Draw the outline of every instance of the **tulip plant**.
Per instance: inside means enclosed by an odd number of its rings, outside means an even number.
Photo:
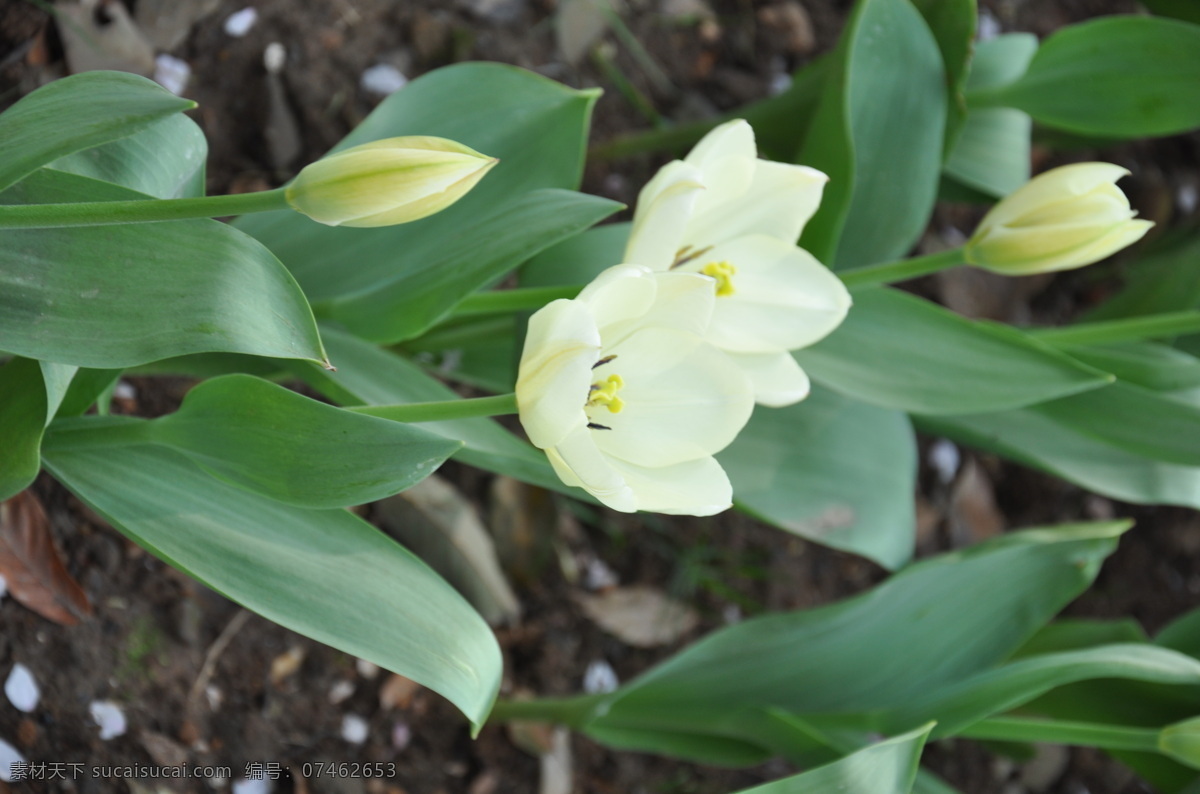
[[[740,765],[779,755],[813,770],[753,791],[952,792],[917,763],[927,737],[1080,744],[1109,750],[1166,793],[1196,787],[1200,613],[1187,614],[1152,639],[1127,621],[1054,621],[1055,614],[1087,587],[1129,523],[1118,521],[1014,531],[975,547],[913,563],[916,428],[994,452],[1124,502],[1200,507],[1200,295],[1193,273],[1195,234],[1133,244],[1152,231],[1115,184],[1129,171],[1113,163],[1075,163],[1029,178],[1031,127],[1112,140],[1200,128],[1200,26],[1164,17],[1112,17],[1065,28],[1042,42],[1020,33],[974,44],[975,6],[968,0],[859,0],[834,51],[799,71],[786,92],[721,120],[614,141],[597,154],[689,146],[643,187],[629,223],[598,224],[621,206],[578,191],[595,91],[576,91],[518,68],[464,63],[428,74],[391,96],[332,152],[277,190],[233,196],[204,196],[204,140],[184,101],[133,75],[87,72],[42,87],[0,115],[0,440],[0,500],[27,488],[42,467],[131,540],[254,612],[418,681],[450,699],[477,729],[490,718],[558,721],[612,746]],[[709,515],[735,506],[784,531],[863,556],[897,572],[876,588],[839,604],[757,617],[716,632],[608,694],[498,702],[502,659],[490,629],[466,601],[422,561],[346,508],[399,493],[450,458],[617,510]],[[960,264],[1014,276],[1086,266],[1130,246],[1128,289],[1069,327],[1024,328],[968,320],[891,284]],[[175,412],[151,420],[108,414],[112,385],[123,373],[187,375],[199,379]],[[994,204],[962,247],[913,255],[939,199]],[[523,438],[487,417],[517,413]],[[491,394],[464,400],[444,380]]]

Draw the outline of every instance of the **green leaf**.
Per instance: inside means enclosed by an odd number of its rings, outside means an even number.
[[[833,791],[842,794],[908,794],[912,789],[924,743],[932,726],[925,726],[859,750],[835,762],[795,776],[745,790],[739,794],[828,794]]]
[[[1193,467],[1200,466],[1200,446],[1195,442],[1200,436],[1200,405],[1127,383],[1118,382],[1093,391],[1041,404],[1031,410],[1079,432],[1132,453],[1163,462]]]
[[[1141,0],[1142,4],[1156,15],[1172,17],[1200,24],[1200,7],[1192,0]]]
[[[1051,347],[1006,326],[970,321],[931,303],[894,289],[883,288],[856,291],[848,317],[836,331],[813,347],[794,353],[798,362],[815,379],[849,397],[885,407],[926,414],[970,413],[1015,408],[1095,388],[1111,381],[1111,376],[1078,362]]]
[[[374,140],[402,135],[431,135],[453,139],[501,161],[465,198],[440,213],[413,223],[377,229],[328,228],[291,212],[257,214],[239,219],[235,224],[264,242],[294,274],[311,300],[318,302],[363,295],[393,284],[398,275],[424,270],[430,261],[442,261],[445,246],[475,226],[479,218],[498,213],[530,191],[542,188],[577,188],[580,180],[591,108],[599,93],[595,90],[576,91],[525,70],[497,64],[469,63],[443,68],[422,76],[381,103],[334,151]],[[455,241],[461,259],[488,258],[493,241],[484,237]]]
[[[590,229],[547,248],[524,265],[520,272],[520,283],[522,287],[530,287],[587,284],[602,271],[623,261],[624,250],[628,240],[631,224],[626,222],[608,224]]]
[[[1030,138],[1032,123],[1027,113],[1009,108],[979,108],[971,110],[943,168],[944,173],[961,183],[995,198],[1006,196],[1030,179]],[[1002,36],[980,43],[972,62],[967,84],[968,90],[981,90],[1007,84],[1020,77],[1037,50],[1037,39],[1032,34],[1016,33]]]
[[[203,133],[193,120],[183,115],[174,115],[156,122],[134,135],[69,155],[50,164],[50,168],[115,183],[157,198],[195,197],[204,195],[207,142]]]
[[[121,368],[188,353],[216,351],[249,353],[261,356],[324,361],[324,354],[308,304],[292,277],[260,243],[227,225],[209,219],[111,226],[8,230],[0,254],[0,347],[19,355],[95,368]],[[43,168],[0,196],[0,203],[16,203],[134,199],[146,196],[116,185]]]
[[[1000,454],[1012,460],[1032,466],[1106,496],[1139,504],[1166,504],[1200,508],[1200,468],[1164,463],[1128,451],[1028,407],[1023,410],[965,416],[913,416],[914,421],[920,431],[948,437],[969,445]]]
[[[831,176],[819,210],[806,228],[800,243],[822,261],[842,268],[893,260],[905,253],[925,229],[936,198],[946,119],[946,87],[941,53],[924,20],[908,0],[862,0],[845,28],[825,84],[825,91],[799,159]]]
[[[382,405],[455,399],[458,395],[428,375],[416,364],[357,337],[331,327],[322,327],[322,335],[338,370],[333,372],[315,367],[298,367],[295,373],[328,398],[343,405]],[[582,490],[566,487],[554,473],[544,453],[513,435],[489,418],[474,418],[448,421],[421,423],[420,428],[467,445],[454,456],[468,464],[581,498],[587,498]]]
[[[933,734],[938,737],[950,736],[989,716],[1015,708],[1056,687],[1076,682],[1098,679],[1119,679],[1177,685],[1200,684],[1200,662],[1181,653],[1145,644],[1123,644],[1034,656],[987,671],[919,697],[888,714],[884,723],[894,729],[936,717],[938,723]]]
[[[1128,522],[1108,522],[1011,533],[969,549],[912,564],[865,594],[829,606],[754,618],[714,633],[611,694],[583,701],[588,711],[580,723],[584,731],[602,742],[636,748],[645,734],[702,733],[772,747],[777,737],[765,714],[778,708],[812,721],[873,729],[873,713],[898,708],[998,665],[1091,582]]]
[[[99,369],[79,368],[72,379],[69,386],[55,415],[61,417],[69,417],[83,415],[107,391],[114,387],[113,386],[124,370],[112,369],[103,370]],[[42,362],[44,369],[47,362]]]
[[[147,78],[120,72],[86,72],[55,81],[26,96],[0,115],[0,150],[6,153],[0,164],[0,190],[7,188],[38,168],[65,155],[132,135],[156,121],[195,107],[195,102],[175,96]]]
[[[130,539],[206,585],[276,623],[408,677],[448,698],[478,727],[491,708],[501,677],[501,657],[491,631],[469,605],[424,563],[358,517],[345,510],[307,510],[286,505],[218,481],[173,450],[151,445],[78,447],[55,444],[56,433],[47,438],[46,465],[59,480]],[[89,418],[68,421],[99,426],[120,421]]]
[[[1010,106],[1027,112],[1042,124],[1080,134],[1127,138],[1166,135],[1189,131],[1200,124],[1200,25],[1169,19],[1138,16],[1108,16],[1063,28],[1044,41],[1025,74],[1016,82],[985,94],[985,102]]]
[[[1176,391],[1200,386],[1200,359],[1173,347],[1149,342],[1128,342],[1100,345],[1078,346],[1066,346],[1062,349],[1073,357],[1093,367],[1114,374],[1121,381],[1155,391]]]
[[[621,205],[604,199],[562,190],[537,190],[522,195],[501,205],[497,210],[481,218],[473,218],[434,250],[419,258],[408,251],[398,259],[393,254],[388,261],[393,276],[385,282],[381,281],[371,293],[337,299],[319,308],[357,335],[379,342],[396,342],[418,336],[448,314],[455,304],[474,291],[494,281],[547,246],[578,233],[619,209]]]
[[[53,414],[48,393],[48,387],[39,362],[16,356],[0,367],[0,447],[5,451],[0,457],[0,502],[27,488],[37,476],[41,465],[40,448],[44,430]],[[61,401],[61,391],[49,386]],[[61,365],[47,365],[53,368]]]
[[[1150,315],[1191,309],[1200,307],[1200,269],[1194,265],[1200,257],[1200,230],[1191,229],[1168,232],[1168,238],[1155,245],[1154,249],[1130,265],[1124,290],[1085,316],[1086,321],[1098,321]]]
[[[374,501],[402,491],[428,476],[462,445],[416,427],[344,411],[249,375],[228,375],[203,382],[188,392],[178,411],[147,423],[141,433],[144,439],[178,449],[211,474],[227,482],[289,504],[314,508],[342,507]]]
[[[922,15],[940,49],[946,78],[947,94],[947,109],[946,130],[943,143],[944,155],[948,154],[955,141],[966,118],[966,107],[964,93],[968,73],[972,65],[972,51],[974,47],[977,22],[976,0],[912,0],[914,6]]]
[[[868,557],[886,567],[895,569],[910,559],[915,533],[914,485],[916,472],[916,445],[909,422],[902,413],[856,402],[817,386],[805,401],[780,410],[758,406],[751,420],[729,447],[716,456],[730,477],[738,507],[760,519],[813,541]]]

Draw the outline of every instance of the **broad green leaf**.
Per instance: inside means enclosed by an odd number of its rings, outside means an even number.
[[[96,403],[99,397],[113,387],[123,370],[110,369],[106,370],[83,368],[79,368],[70,382],[69,386],[55,415],[61,417],[79,416],[87,412],[90,407]],[[45,361],[43,367],[47,366]]]
[[[601,741],[623,747],[639,747],[646,734],[707,733],[719,738],[769,746],[775,739],[765,712],[777,708],[811,720],[872,728],[873,714],[905,705],[998,665],[1089,584],[1129,523],[1111,522],[1012,533],[962,551],[914,563],[869,592],[830,606],[754,618],[714,633],[611,694],[582,700],[582,730]]]
[[[745,790],[739,794],[828,794],[833,791],[842,794],[908,794],[912,789],[922,751],[931,726],[925,726],[859,750],[835,762],[795,776]]]
[[[766,522],[819,543],[862,555],[888,568],[898,568],[910,559],[915,531],[914,485],[916,473],[916,442],[907,418],[901,413],[853,401],[817,386],[806,400],[787,408],[775,409],[757,406],[750,422],[718,457],[731,480],[738,507]]]
[[[5,451],[0,457],[0,501],[7,499],[23,490],[32,483],[40,469],[40,448],[44,430],[52,413],[49,409],[47,388],[39,362],[24,358],[14,357],[0,367],[0,447]]]
[[[1117,376],[1120,381],[1156,391],[1176,391],[1200,386],[1200,359],[1173,347],[1149,342],[1128,342],[1115,344],[1063,347],[1064,352],[1089,365]]]
[[[1030,138],[1032,123],[1027,113],[1010,108],[978,108],[970,112],[943,168],[944,173],[965,185],[996,198],[1004,197],[1030,179]],[[1037,50],[1037,39],[1032,34],[1016,33],[1002,36],[979,44],[972,62],[967,84],[968,90],[981,90],[1006,84],[1020,77]]]
[[[548,248],[526,263],[520,270],[520,284],[525,287],[571,285],[588,283],[606,268],[622,263],[624,251],[628,240],[631,224],[627,222],[602,225],[585,231]]]
[[[1135,16],[1109,16],[1062,28],[1044,41],[1021,79],[993,91],[981,92],[980,99],[987,103],[1005,105],[1025,111],[1041,124],[1080,134],[1127,138],[1175,134],[1200,127],[1200,25],[1170,19]]]
[[[936,198],[946,120],[946,86],[941,53],[925,21],[908,0],[862,0],[843,31],[816,115],[798,160],[830,174],[820,209],[806,228],[801,243],[821,261],[841,268],[893,260],[906,252],[925,229]]]
[[[322,334],[337,370],[333,372],[315,367],[297,367],[296,373],[325,396],[342,405],[381,405],[456,399],[455,393],[425,373],[418,365],[345,332],[323,325]],[[454,457],[468,464],[581,498],[587,498],[582,491],[564,485],[554,473],[544,453],[518,438],[487,417],[419,424],[420,428],[466,444]]]
[[[578,233],[620,208],[619,204],[604,199],[563,190],[538,190],[518,196],[481,218],[471,217],[453,234],[440,241],[439,247],[419,257],[406,250],[400,257],[393,253],[389,258],[391,277],[380,281],[371,293],[340,298],[318,308],[357,335],[379,342],[396,342],[418,336],[447,314],[463,297],[494,281],[547,246]]]
[[[151,196],[164,199],[204,195],[207,142],[203,133],[193,120],[183,115],[174,115],[154,123],[138,133],[122,139],[71,154],[50,164],[51,168],[118,184]]]
[[[239,352],[271,357],[324,361],[324,355],[310,308],[293,278],[260,243],[225,224],[207,220],[71,228],[7,230],[0,251],[0,347],[20,355],[93,368],[119,368],[194,352]],[[42,168],[0,196],[2,204],[146,198],[141,194],[113,184]]]
[[[215,479],[173,450],[153,445],[76,447],[56,443],[53,430],[46,444],[46,465],[63,484],[133,541],[222,594],[278,624],[410,678],[450,699],[477,727],[489,712],[501,679],[501,656],[490,629],[459,595],[419,559],[347,510],[309,510],[285,505]],[[100,426],[118,419],[65,419],[63,429],[79,423]]]
[[[1138,622],[1132,618],[1109,620],[1079,619],[1056,620],[1045,627],[1013,654],[1012,659],[1018,659],[1041,654],[1080,649],[1101,645],[1146,642],[1150,641],[1144,630]]]
[[[374,501],[402,491],[428,476],[462,445],[416,427],[341,410],[249,375],[228,375],[203,382],[188,392],[178,411],[143,424],[138,437],[179,450],[211,474],[227,482],[289,504],[313,508],[343,507]]]
[[[527,313],[469,318],[438,329],[435,336],[423,337],[406,346],[419,352],[415,358],[431,372],[457,382],[495,393],[506,393],[514,391],[520,351],[519,342],[528,318]],[[474,339],[466,339],[466,334],[479,334]]]
[[[980,673],[966,680],[954,683],[919,697],[886,715],[884,723],[894,729],[936,717],[935,737],[951,736],[985,717],[1015,708],[1056,687],[1080,681],[1099,679],[1122,679],[1174,685],[1200,684],[1200,661],[1175,651],[1144,644],[1122,644],[1034,656]]]
[[[941,52],[947,88],[947,108],[946,129],[943,143],[944,155],[948,154],[958,136],[966,115],[964,91],[971,66],[977,22],[976,0],[912,0],[914,7],[921,13]]]
[[[850,314],[839,328],[815,346],[795,353],[796,359],[813,378],[847,396],[881,406],[925,414],[970,413],[1014,408],[1096,388],[1112,381],[1112,376],[1075,361],[1066,355],[1007,326],[970,321],[929,302],[892,288],[856,290]]]
[[[156,121],[195,107],[195,102],[175,96],[147,78],[121,72],[86,72],[55,81],[26,96],[0,115],[0,150],[6,154],[0,164],[0,190],[7,188],[43,165],[77,151],[133,135]]]
[[[1195,23],[1200,24],[1200,6],[1192,0],[1141,0],[1142,4],[1156,15],[1173,17]]]
[[[1086,435],[1132,453],[1163,462],[1193,467],[1200,466],[1200,405],[1127,383],[1117,382],[1092,391],[1044,403],[1031,410]]]
[[[470,63],[451,66],[428,73],[386,99],[334,151],[374,140],[402,135],[432,135],[453,139],[502,161],[463,199],[440,213],[413,223],[378,229],[328,228],[292,212],[266,213],[243,217],[234,224],[263,241],[295,275],[312,302],[363,295],[393,284],[399,275],[422,271],[431,262],[441,262],[447,245],[454,245],[461,261],[489,257],[492,239],[475,237],[458,241],[483,217],[497,213],[529,191],[544,188],[578,188],[591,109],[598,91],[576,91],[528,71],[500,64]]]

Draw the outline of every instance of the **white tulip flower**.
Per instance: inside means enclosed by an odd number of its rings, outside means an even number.
[[[1114,183],[1130,172],[1114,164],[1091,162],[1063,166],[1040,174],[1002,200],[989,211],[964,249],[966,262],[1008,275],[1022,275],[1078,268],[1102,259],[1140,239],[1153,225],[1151,221],[1137,220],[1127,198]]]
[[[795,241],[819,205],[827,175],[812,168],[757,159],[752,127],[742,119],[718,126],[701,140],[683,161],[675,161],[662,168],[640,193],[624,261],[639,263],[657,271],[692,272],[710,276],[717,300],[707,339],[730,356],[753,381],[756,402],[770,406],[785,406],[802,400],[809,392],[809,381],[789,351],[809,346],[832,332],[844,320],[852,301],[842,282]]]
[[[703,339],[716,303],[711,280],[688,272],[654,272],[638,265],[619,265],[603,272],[573,300],[556,300],[535,313],[530,320],[515,390],[519,417],[532,443],[545,451],[558,476],[569,485],[582,487],[608,507],[625,512],[641,510],[676,514],[711,515],[732,506],[732,489],[726,474],[712,455],[727,446],[750,418],[754,396],[748,379],[726,355]]]

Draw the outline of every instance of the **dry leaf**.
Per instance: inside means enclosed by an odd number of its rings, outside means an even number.
[[[949,512],[951,538],[955,546],[972,545],[1004,532],[1005,520],[996,503],[993,486],[987,474],[975,459],[968,457],[960,471],[960,475],[953,488],[950,499]]]
[[[563,0],[559,6],[555,21],[555,30],[559,52],[563,59],[571,64],[576,64],[583,59],[593,44],[609,29],[609,14],[615,13],[614,0]]]
[[[380,688],[379,699],[381,709],[404,708],[408,707],[416,693],[421,689],[420,685],[408,678],[397,674],[391,674]]]
[[[598,595],[582,595],[578,598],[585,613],[603,628],[627,644],[639,647],[650,647],[671,643],[697,626],[699,621],[697,614],[689,607],[648,586],[633,586],[622,588],[613,588]]]
[[[552,751],[541,756],[539,794],[570,794],[573,790],[573,759],[570,746],[570,733],[565,727],[557,726],[554,730],[552,738]]]
[[[155,67],[154,48],[131,17],[124,3],[99,0],[76,0],[76,2],[60,2],[55,5],[55,11],[68,65],[72,73],[96,70],[119,70],[149,76],[153,74]]]
[[[494,479],[491,487],[488,513],[490,530],[495,543],[498,559],[504,571],[519,582],[530,583],[537,582],[543,574],[546,565],[554,556],[554,540],[558,534],[559,512],[549,491],[508,477],[501,476]]]
[[[514,720],[505,724],[510,739],[515,746],[531,755],[538,757],[551,753],[554,748],[554,732],[555,726],[551,723]]]
[[[27,490],[0,504],[0,573],[6,580],[9,594],[17,601],[46,618],[64,625],[73,625],[92,614],[92,607],[84,591],[66,570],[49,528],[49,521],[39,500],[31,491]]]
[[[270,666],[269,679],[272,686],[279,686],[283,681],[296,673],[300,668],[306,656],[304,648],[299,645],[295,645],[273,659]]]

